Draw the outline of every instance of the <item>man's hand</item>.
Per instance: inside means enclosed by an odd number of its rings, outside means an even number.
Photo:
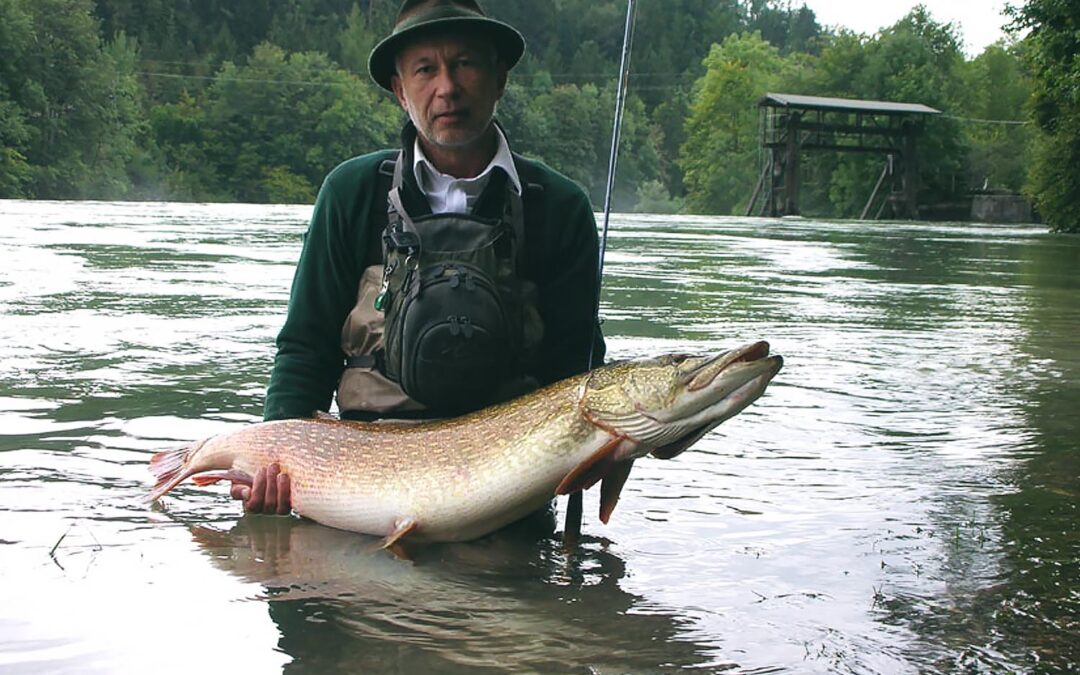
[[[259,469],[254,476],[250,486],[244,483],[234,482],[230,492],[232,499],[243,500],[245,511],[249,513],[274,514],[283,515],[291,512],[290,491],[290,481],[288,475],[280,472],[280,467],[276,462],[267,467]]]

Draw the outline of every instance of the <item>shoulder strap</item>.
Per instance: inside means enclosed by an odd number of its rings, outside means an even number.
[[[402,157],[402,151],[399,150],[393,159],[384,160],[380,168],[380,172],[382,172],[387,164],[391,165],[392,187],[400,187],[403,180],[403,174],[402,163],[400,160]]]
[[[389,187],[386,191],[388,195],[387,206],[387,223],[395,224],[401,220],[401,214],[405,212],[401,204],[399,194],[403,179],[402,161],[402,152],[398,151],[393,159],[384,160],[380,166],[380,183],[384,180],[388,167],[391,180]],[[384,194],[380,189],[379,195]]]
[[[546,216],[546,212],[544,196],[544,188],[540,181],[540,172],[533,163],[516,153],[511,153],[514,164],[522,184],[523,192],[522,196],[524,223],[524,235],[521,240],[523,244],[521,248],[528,253],[522,254],[522,260],[528,260],[532,269],[538,270],[541,253],[538,246],[530,247],[524,243],[530,232],[536,234],[542,231]]]
[[[525,221],[527,225],[535,228],[542,224],[546,215],[544,207],[544,187],[539,181],[540,172],[533,163],[516,153],[512,153],[512,158],[522,184],[523,190],[522,198],[526,202]]]
[[[400,183],[400,178],[395,169],[401,154],[398,150],[394,157],[383,160],[379,164],[376,176],[376,188],[375,195],[372,201],[373,206],[370,214],[371,224],[381,232],[387,224],[387,213],[386,202],[383,196],[388,194],[392,187]]]

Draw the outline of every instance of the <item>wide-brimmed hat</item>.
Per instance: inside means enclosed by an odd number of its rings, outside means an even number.
[[[510,25],[488,17],[475,0],[405,0],[401,5],[392,33],[376,45],[369,56],[368,64],[369,72],[374,81],[385,89],[392,91],[391,79],[396,69],[395,58],[398,51],[405,43],[417,36],[449,32],[484,35],[491,39],[503,61],[510,69],[520,60],[525,48],[524,37]]]

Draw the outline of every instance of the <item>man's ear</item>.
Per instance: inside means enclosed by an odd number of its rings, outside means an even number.
[[[404,95],[403,84],[399,75],[395,74],[391,76],[391,87],[400,106],[405,112],[409,112],[408,107],[407,100]]]

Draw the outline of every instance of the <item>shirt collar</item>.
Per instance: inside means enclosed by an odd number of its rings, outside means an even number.
[[[445,189],[448,184],[479,185],[486,185],[494,168],[499,167],[507,174],[511,186],[518,195],[522,194],[522,185],[514,164],[508,142],[502,131],[496,123],[497,149],[492,160],[480,174],[473,178],[456,178],[439,172],[425,155],[419,142],[419,136],[414,142],[413,172],[418,185],[425,194],[433,190]]]

